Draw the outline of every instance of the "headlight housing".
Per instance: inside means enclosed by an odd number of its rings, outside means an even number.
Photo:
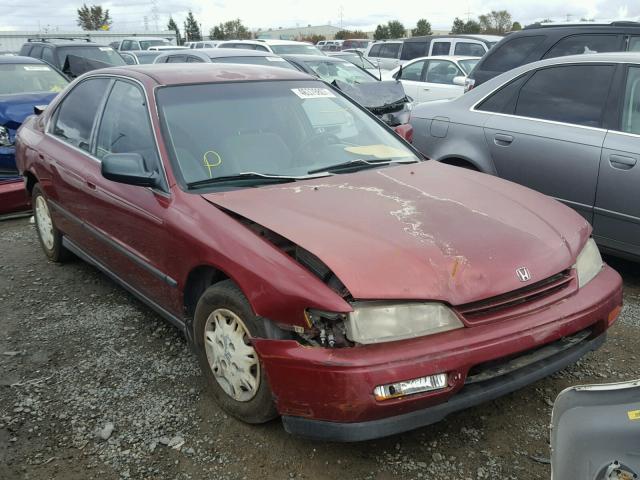
[[[576,269],[578,277],[579,288],[581,288],[588,283],[600,272],[604,265],[598,248],[592,237],[587,242],[578,256],[574,268]]]
[[[387,302],[363,302],[353,304],[354,310],[348,314],[345,324],[347,338],[352,341],[363,344],[371,344],[424,336],[460,328],[465,326],[453,311],[443,304],[435,302],[422,302],[395,304],[391,304]]]
[[[12,144],[11,139],[10,141],[9,131],[6,127],[2,126],[0,126],[0,146],[11,146]]]

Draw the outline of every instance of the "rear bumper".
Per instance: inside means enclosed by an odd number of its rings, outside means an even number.
[[[546,377],[577,361],[588,352],[597,349],[605,342],[606,332],[589,341],[583,342],[548,358],[523,367],[518,370],[484,382],[467,385],[448,401],[428,408],[396,416],[370,421],[350,423],[331,422],[292,416],[283,416],[282,421],[287,432],[312,439],[347,442],[362,441],[391,435],[433,424],[441,420],[450,414],[500,397]]]

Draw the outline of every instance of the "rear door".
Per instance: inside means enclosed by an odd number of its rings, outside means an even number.
[[[640,256],[640,66],[630,66],[627,72],[617,128],[608,131],[604,143],[600,167],[595,208],[594,235],[599,243],[611,248],[628,252]]]
[[[400,48],[402,44],[398,42],[387,42],[382,45],[380,53],[380,68],[387,70],[391,70],[395,68],[399,65],[399,60]]]
[[[604,111],[615,68],[614,65],[595,63],[556,66],[538,69],[517,81],[523,83],[506,112],[489,115],[485,125],[486,141],[499,176],[532,188],[562,201],[575,209],[589,221],[593,221],[593,211],[601,152],[606,133],[602,126]],[[490,96],[477,110],[490,109],[492,100]]]

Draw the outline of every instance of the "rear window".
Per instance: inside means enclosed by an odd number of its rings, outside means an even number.
[[[551,58],[570,55],[621,51],[621,37],[617,35],[573,35],[564,38],[561,40],[545,54],[544,58]]]
[[[411,60],[416,58],[423,57],[428,55],[428,50],[429,42],[408,42],[404,42],[401,53],[401,60]]]
[[[483,70],[495,72],[504,72],[524,64],[531,53],[545,40],[546,36],[540,35],[538,36],[526,36],[512,39],[504,43],[497,48],[493,49],[485,58],[480,68]]]
[[[401,43],[386,43],[382,45],[380,57],[385,58],[398,58],[398,54],[400,49]]]

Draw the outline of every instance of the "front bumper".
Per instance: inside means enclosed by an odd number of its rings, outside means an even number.
[[[307,347],[290,340],[254,339],[254,345],[260,356],[286,430],[291,433],[319,439],[343,441],[358,441],[395,434],[439,421],[449,414],[506,394],[538,380],[572,363],[604,342],[606,330],[613,321],[622,302],[622,282],[620,276],[606,265],[591,282],[574,294],[541,311],[508,320],[476,326],[415,339],[350,348],[334,349]],[[509,357],[521,355],[588,329],[590,333],[587,339],[569,348],[506,373],[480,382],[468,383],[467,376],[472,368]],[[449,374],[448,386],[441,390],[377,402],[372,393],[376,386],[445,372]]]

